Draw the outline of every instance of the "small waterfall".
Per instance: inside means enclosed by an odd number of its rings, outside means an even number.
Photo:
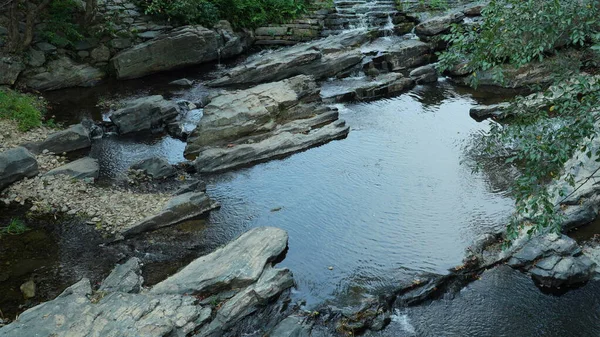
[[[345,30],[358,29],[364,29],[383,28],[393,32],[393,17],[397,12],[394,0],[334,0],[336,13],[330,15],[326,23],[328,29],[327,33],[334,34]]]

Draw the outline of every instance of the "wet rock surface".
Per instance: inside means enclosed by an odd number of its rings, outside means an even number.
[[[125,103],[125,107],[113,112],[110,116],[111,121],[117,126],[120,134],[124,134],[148,130],[160,126],[167,121],[176,117],[178,113],[178,106],[173,102],[168,101],[159,95],[156,95],[135,99]]]
[[[363,80],[349,81],[341,80],[336,83],[338,87],[344,87],[343,91],[327,95],[323,95],[323,100],[329,102],[342,102],[358,100],[363,101],[378,99],[398,95],[414,86],[414,81],[397,73],[388,73],[371,78],[367,78]]]
[[[145,159],[132,165],[130,168],[132,170],[136,170],[141,171],[145,174],[149,176],[153,179],[162,179],[174,176],[177,172],[175,168],[171,165],[163,158],[153,157],[154,158]]]
[[[46,152],[57,153],[67,153],[91,147],[91,142],[88,130],[82,124],[77,124],[71,126],[67,129],[49,134],[46,139],[38,143],[28,144],[25,146],[37,153],[42,153]]]
[[[0,329],[0,336],[20,336],[53,335],[86,336],[91,334],[114,335],[166,336],[194,334],[202,336],[219,336],[237,322],[256,311],[267,306],[285,290],[293,286],[293,279],[289,270],[272,268],[272,262],[274,258],[282,254],[287,246],[287,235],[282,229],[259,227],[248,232],[226,246],[209,255],[198,259],[164,282],[183,282],[183,287],[160,287],[160,283],[148,291],[140,288],[141,280],[138,260],[134,258],[119,266],[105,279],[99,291],[93,292],[89,279],[84,279],[68,288],[54,300],[39,305],[21,314],[18,320]],[[217,309],[208,304],[200,304],[197,297],[189,294],[210,291],[214,294],[227,290],[234,291]],[[239,264],[237,269],[227,268],[228,263]],[[215,281],[208,280],[205,273],[216,277]]]

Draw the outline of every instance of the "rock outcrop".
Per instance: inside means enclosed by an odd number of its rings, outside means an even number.
[[[255,163],[286,155],[336,139],[346,137],[348,129],[343,121],[338,121],[338,112],[322,105],[317,86],[314,80],[308,76],[301,75],[283,81],[264,84],[245,90],[225,93],[214,98],[204,109],[204,115],[189,138],[185,153],[196,157],[194,164],[198,172],[215,172]]]
[[[0,85],[12,85],[16,82],[19,75],[25,68],[25,65],[19,60],[15,58],[5,57],[0,57]]]
[[[25,71],[20,78],[19,82],[30,88],[42,91],[49,90],[53,90],[71,87],[89,87],[97,84],[106,77],[106,73],[101,70],[87,64],[78,64],[67,57],[61,57],[53,61],[50,61],[44,68],[35,68]]]
[[[33,155],[23,147],[18,147],[0,153],[0,191],[15,182],[26,177],[32,177],[38,175],[38,163]]]
[[[219,204],[210,199],[202,192],[187,192],[173,197],[159,213],[148,217],[135,224],[126,227],[121,230],[121,234],[125,237],[160,228],[176,224],[181,222],[201,215],[214,209],[219,207]]]
[[[438,78],[438,73],[433,65],[426,65],[417,68],[411,71],[409,75],[411,79],[413,79],[417,84],[421,84],[432,83],[437,82]]]
[[[287,233],[280,229],[269,227],[260,227],[252,229],[224,247],[196,260],[179,272],[147,291],[142,288],[139,260],[134,258],[119,266],[106,278],[97,292],[92,291],[90,280],[84,279],[68,288],[54,300],[39,305],[22,313],[16,321],[0,329],[0,337],[57,336],[144,336],[157,337],[180,336],[221,336],[231,327],[256,311],[267,306],[283,292],[293,286],[292,273],[287,269],[273,268],[273,261],[284,253],[287,247]],[[203,294],[209,296],[205,301],[196,294]],[[219,305],[215,305],[213,298],[218,299]]]
[[[99,165],[97,160],[89,157],[85,157],[62,166],[56,168],[46,173],[46,175],[66,175],[71,177],[75,179],[97,179],[99,174]]]
[[[158,95],[143,97],[125,103],[125,107],[113,112],[109,117],[113,123],[117,126],[119,133],[124,134],[152,129],[158,127],[175,118],[178,114],[178,107],[176,103],[165,100],[162,96]]]
[[[322,95],[324,101],[331,102],[342,102],[359,100],[360,101],[365,101],[398,95],[414,86],[414,81],[409,78],[405,78],[402,74],[396,73],[387,73],[371,78],[355,80],[351,79],[343,79],[330,84],[342,88],[342,90],[336,90],[329,94]]]
[[[146,175],[154,179],[163,179],[174,176],[177,172],[175,168],[171,165],[163,158],[154,157],[152,158],[144,159],[132,165],[130,168],[132,170],[142,171]]]
[[[58,154],[66,152],[66,153],[91,147],[91,142],[88,130],[82,124],[77,124],[71,126],[67,129],[50,134],[45,140],[39,143],[25,145],[31,150],[39,153],[45,151]]]
[[[123,51],[113,57],[111,61],[111,66],[117,78],[124,79],[141,77],[152,73],[169,70],[216,60],[233,56],[243,52],[246,47],[244,39],[231,33],[226,33],[208,29],[201,26],[184,26]]]
[[[449,30],[452,24],[457,23],[462,21],[465,15],[461,12],[457,11],[457,12],[450,13],[442,16],[432,18],[423,22],[418,24],[415,28],[415,33],[420,37],[428,37],[440,34],[445,32]]]

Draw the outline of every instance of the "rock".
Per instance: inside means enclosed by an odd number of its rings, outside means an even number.
[[[132,165],[130,169],[143,171],[147,175],[155,179],[163,179],[174,176],[177,172],[175,168],[171,165],[164,159],[156,157],[152,157],[154,158],[145,159],[138,162]]]
[[[90,55],[94,60],[96,62],[105,62],[109,61],[110,57],[110,52],[109,48],[103,45],[100,45],[100,46],[92,50]]]
[[[467,16],[480,16],[482,11],[487,5],[488,4],[473,4],[468,6],[462,10],[462,13]]]
[[[213,321],[202,329],[198,335],[201,337],[217,337],[222,336],[224,332],[245,317],[252,314],[262,306],[287,289],[292,287],[294,283],[291,272],[287,269],[277,269],[267,266],[256,283],[241,291],[219,308]]]
[[[121,52],[113,57],[111,61],[111,66],[114,70],[117,78],[122,79],[141,77],[153,73],[216,60],[222,58],[234,56],[236,52],[241,53],[244,49],[241,39],[231,43],[237,46],[227,46],[227,50],[222,50],[228,43],[222,35],[215,31],[199,26],[185,26],[170,32]]]
[[[25,68],[24,64],[20,60],[16,58],[6,57],[0,57],[0,85],[13,85],[21,73]]]
[[[432,83],[437,82],[438,78],[438,74],[437,71],[433,65],[427,65],[415,69],[409,73],[410,78],[414,80],[417,84],[421,84]]]
[[[550,234],[545,234],[533,238],[526,242],[513,253],[507,263],[513,267],[528,270],[536,281],[543,286],[555,288],[567,285],[571,285],[583,283],[590,279],[596,266],[587,256],[583,255],[581,249],[574,240],[564,235]]]
[[[36,285],[33,280],[29,280],[21,285],[20,288],[24,298],[27,299],[34,298],[36,295]]]
[[[170,200],[160,213],[148,217],[133,225],[123,228],[121,234],[126,237],[168,226],[174,225],[183,221],[197,217],[211,210],[219,207],[219,204],[214,202],[202,192],[188,192],[174,197]]]
[[[361,51],[352,48],[369,40],[370,36],[365,32],[354,31],[342,34],[283,49],[253,58],[227,71],[222,78],[207,83],[210,86],[222,86],[236,84],[253,83],[255,84],[280,80],[302,74],[314,76],[315,80],[330,77],[360,63],[363,58]]]
[[[193,85],[193,81],[192,81],[185,78],[177,80],[176,80],[169,83],[169,85],[188,87],[194,86]]]
[[[143,278],[141,274],[140,260],[135,257],[130,259],[125,263],[117,266],[102,283],[99,289],[100,292],[105,292],[109,293],[113,292],[132,293],[139,293],[143,283]]]
[[[374,54],[370,62],[366,66],[372,66],[377,69],[387,72],[399,72],[428,63],[431,57],[431,46],[423,42],[415,40],[405,40],[398,43],[391,44],[383,50],[378,50],[379,48],[372,50],[369,45],[365,46],[368,54]],[[377,45],[377,40],[372,43]]]
[[[508,103],[501,103],[497,104],[483,106],[476,106],[470,109],[469,113],[472,118],[478,121],[482,121],[486,119],[491,118],[498,120],[508,117],[509,113],[506,109],[511,105]]]
[[[67,153],[78,150],[88,148],[91,146],[91,142],[88,130],[81,124],[76,124],[65,130],[50,134],[47,139],[39,143],[31,145],[31,149],[36,152],[41,152],[45,150],[54,153]]]
[[[159,296],[147,294],[130,294],[118,292],[110,293],[104,297],[93,295],[89,280],[84,279],[66,290],[54,300],[39,305],[22,313],[16,321],[0,329],[0,336],[24,337],[37,336],[137,336],[154,337],[185,336],[204,324],[210,319],[211,309],[202,307],[195,304],[196,298],[181,295]]]
[[[306,318],[299,316],[289,316],[279,323],[268,335],[270,337],[309,337],[312,324],[306,322]]]
[[[67,175],[75,179],[83,179],[90,178],[97,179],[99,174],[99,166],[97,160],[89,157],[85,157],[72,162],[54,169],[46,173],[45,175],[50,176],[64,174],[62,175]]]
[[[48,62],[47,67],[31,69],[24,72],[19,82],[30,88],[43,91],[48,90],[53,90],[71,87],[89,87],[97,84],[106,77],[106,73],[98,69],[86,64],[77,64],[67,57],[61,55],[58,59]]]
[[[140,131],[148,130],[156,127],[168,120],[172,119],[177,116],[178,112],[177,104],[166,100],[159,94],[154,96],[144,97],[127,102],[125,107],[116,111],[110,115],[111,121],[117,126],[119,133],[123,134]]]
[[[241,288],[249,286],[256,282],[263,273],[263,269],[283,253],[287,247],[288,235],[284,230],[272,227],[258,227],[252,229],[224,247],[218,249],[214,252],[195,260],[176,274],[157,284],[150,290],[150,294],[207,294]],[[284,286],[287,281],[286,272],[276,269],[272,269],[268,276],[272,278],[283,278]],[[269,290],[259,287],[254,289],[268,294]]]
[[[206,192],[206,183],[203,181],[199,180],[185,185],[178,189],[174,194],[175,195],[179,195],[184,194],[190,192],[194,192],[198,191],[202,192]]]
[[[30,48],[28,52],[27,53],[26,60],[27,58],[27,64],[33,67],[39,67],[43,65],[46,61],[45,54],[41,51]]]
[[[35,44],[36,48],[45,53],[51,53],[56,52],[57,48],[57,47],[53,45],[46,42],[41,42],[39,43]]]
[[[413,80],[404,77],[400,74],[396,73],[387,73],[365,81],[350,81],[340,80],[339,83],[348,91],[338,92],[332,95],[323,95],[324,101],[343,102],[357,100],[363,101],[377,99],[397,95],[413,86],[414,84]]]
[[[131,39],[127,38],[118,38],[111,40],[110,43],[111,46],[116,49],[125,49],[131,47],[132,44]]]
[[[32,177],[38,175],[38,163],[33,155],[23,147],[18,147],[0,153],[0,191],[2,190],[11,184],[26,177]]]
[[[449,30],[452,24],[462,22],[464,15],[462,12],[454,12],[443,16],[437,17],[432,18],[423,22],[419,24],[415,27],[415,33],[419,36],[433,36],[445,32]]]

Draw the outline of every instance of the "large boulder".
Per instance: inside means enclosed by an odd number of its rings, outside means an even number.
[[[398,73],[388,73],[371,78],[363,80],[341,80],[329,84],[334,86],[344,88],[343,90],[336,90],[331,93],[326,95],[322,95],[325,101],[337,102],[341,102],[357,100],[364,101],[377,99],[397,95],[413,87],[414,81]]]
[[[32,177],[38,174],[38,164],[34,156],[26,149],[22,147],[18,147],[0,153],[0,191],[15,182],[26,177]]]
[[[0,85],[13,85],[16,81],[20,73],[25,69],[25,65],[19,60],[15,58],[7,57],[0,57]]]
[[[90,178],[97,179],[99,174],[99,165],[97,160],[90,157],[86,157],[74,161],[65,165],[56,168],[50,171],[45,174],[50,176],[55,175],[66,175],[71,177],[75,179],[88,179]]]
[[[71,126],[67,129],[49,135],[47,139],[39,143],[27,145],[32,151],[39,152],[46,150],[53,153],[57,153],[70,152],[82,149],[88,148],[91,146],[91,142],[88,130],[81,124],[78,124]]]
[[[136,170],[141,171],[148,176],[154,179],[162,179],[167,178],[173,176],[177,173],[176,169],[163,158],[154,157],[152,158],[144,159],[134,164],[129,168],[132,170]]]
[[[246,47],[242,38],[236,35],[228,35],[199,26],[185,26],[123,51],[113,57],[111,61],[111,65],[118,79],[124,79],[141,77],[152,73],[174,69],[216,60],[233,56],[242,52]]]
[[[219,204],[213,201],[202,192],[189,192],[176,196],[171,199],[160,213],[148,217],[137,223],[123,229],[121,234],[126,237],[138,234],[144,232],[176,224],[181,222],[201,215],[214,209],[219,207]]]
[[[377,52],[372,61],[376,69],[381,69],[385,71],[392,71],[396,72],[403,71],[426,64],[430,61],[432,50],[429,44],[416,40],[406,40],[393,44],[383,50]]]
[[[411,71],[409,75],[411,79],[413,79],[417,84],[421,84],[432,83],[437,82],[438,78],[438,73],[436,69],[433,65],[426,65],[417,68]]]
[[[432,18],[423,22],[419,24],[415,27],[415,32],[418,36],[423,37],[433,36],[440,34],[449,30],[452,24],[457,23],[462,21],[465,15],[461,12],[455,12],[451,13],[441,16]]]
[[[210,254],[197,259],[176,274],[157,284],[151,289],[150,294],[208,294],[243,288],[254,284],[261,276],[266,266],[268,266],[284,252],[287,246],[288,236],[284,230],[272,227],[259,227],[250,230],[234,241]],[[277,269],[271,271],[277,273]]]
[[[165,100],[161,95],[154,95],[140,98],[127,102],[124,107],[112,113],[109,118],[117,126],[119,133],[123,134],[140,131],[149,130],[158,126],[176,117],[178,113],[178,107],[176,103]]]
[[[106,72],[86,64],[77,64],[68,57],[64,56],[49,62],[45,68],[36,68],[24,72],[19,82],[29,88],[43,91],[48,90],[53,90],[71,87],[89,87],[97,84],[106,77]]]
[[[117,266],[105,280],[103,280],[98,290],[101,292],[107,292],[139,293],[142,288],[143,278],[141,272],[140,260],[135,257],[130,259],[125,263]]]

